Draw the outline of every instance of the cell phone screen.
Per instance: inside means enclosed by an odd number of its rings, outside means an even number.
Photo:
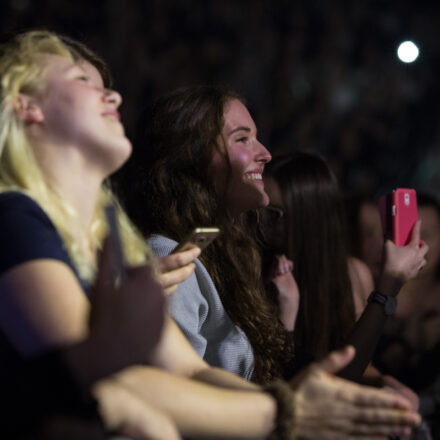
[[[188,250],[196,246],[203,250],[205,248],[218,236],[220,232],[219,228],[215,227],[211,227],[209,228],[196,228],[184,239],[173,249],[172,253]]]

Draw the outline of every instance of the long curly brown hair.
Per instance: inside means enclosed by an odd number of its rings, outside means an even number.
[[[253,348],[255,359],[254,374],[257,382],[264,383],[281,376],[285,365],[290,358],[291,351],[287,333],[276,315],[276,310],[266,297],[261,278],[261,261],[257,242],[258,213],[253,211],[231,219],[228,214],[223,194],[217,194],[209,169],[215,148],[222,156],[230,168],[225,142],[219,142],[224,123],[224,109],[229,100],[241,98],[230,89],[214,86],[194,86],[177,90],[158,100],[152,110],[145,115],[140,122],[139,136],[131,159],[126,169],[125,181],[130,182],[124,195],[130,216],[146,236],[155,233],[162,234],[179,241],[195,227],[216,225],[221,228],[221,234],[202,254],[200,258],[211,276],[217,288],[223,304],[232,321],[245,332]]]

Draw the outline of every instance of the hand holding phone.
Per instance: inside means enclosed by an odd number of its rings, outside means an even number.
[[[187,236],[172,250],[172,254],[193,248],[197,246],[202,250],[208,246],[219,234],[220,232],[219,228],[215,227],[197,227]]]
[[[385,238],[392,238],[393,243],[386,241],[384,245],[384,255],[383,270],[378,282],[378,290],[389,296],[397,295],[403,283],[415,277],[426,263],[425,256],[429,248],[420,238],[420,223],[418,219],[416,193],[414,189],[398,188],[393,193],[381,197],[379,201],[379,207]]]
[[[159,265],[161,273],[159,279],[164,289],[166,295],[171,295],[177,290],[178,284],[186,280],[192,274],[195,269],[194,259],[198,257],[202,249],[206,247],[216,238],[220,231],[217,227],[211,227],[209,228],[196,228],[189,234],[172,250],[170,254],[159,259]]]
[[[398,246],[404,246],[408,244],[410,240],[412,230],[418,219],[418,215],[416,193],[415,189],[397,188],[390,194],[382,196],[379,200],[379,207],[384,235],[386,238],[390,238]]]

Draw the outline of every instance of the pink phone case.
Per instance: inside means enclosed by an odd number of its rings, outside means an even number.
[[[393,240],[396,245],[401,246],[407,245],[411,237],[411,232],[418,219],[418,215],[416,193],[415,189],[397,188],[393,193],[393,203],[392,207],[393,223]]]
[[[416,193],[415,189],[397,188],[393,193],[382,196],[379,200],[379,208],[383,230],[385,238],[392,239],[395,244],[399,246],[404,246],[409,242],[414,225],[418,219],[418,215]]]

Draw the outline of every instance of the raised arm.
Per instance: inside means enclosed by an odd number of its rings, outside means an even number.
[[[426,263],[425,256],[428,250],[428,246],[420,240],[420,221],[418,221],[413,230],[410,243],[403,247],[398,247],[388,240],[384,245],[384,267],[377,288],[379,293],[394,300],[404,283],[410,279],[414,278]],[[374,301],[370,301],[356,324],[347,342],[357,348],[356,356],[349,366],[341,371],[337,376],[352,380],[359,381],[370,361],[383,330],[388,314],[384,305]]]

